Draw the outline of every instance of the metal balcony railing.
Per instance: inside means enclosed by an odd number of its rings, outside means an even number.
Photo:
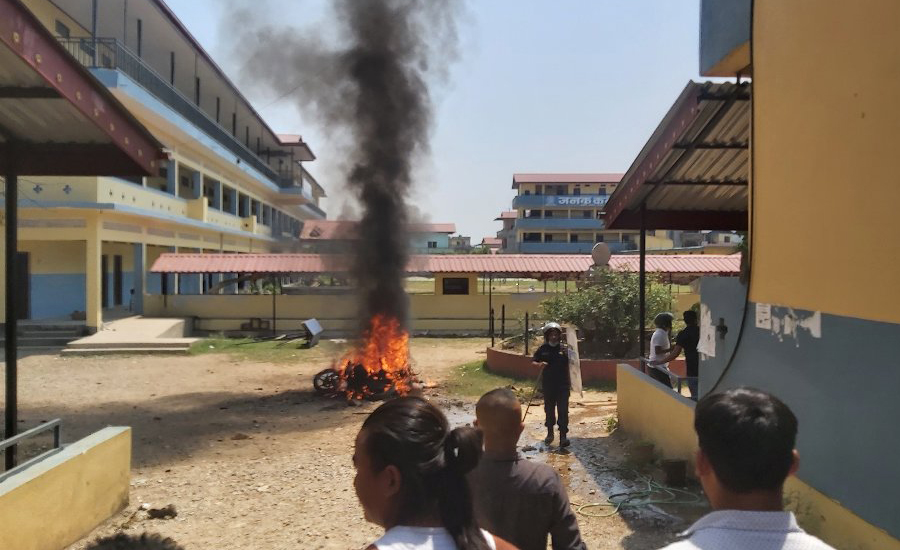
[[[201,109],[126,47],[113,38],[59,38],[59,40],[79,63],[89,68],[100,68],[120,70],[160,100],[225,147],[240,159],[280,186],[293,186],[293,175],[280,175],[270,167],[246,146],[212,119]]]

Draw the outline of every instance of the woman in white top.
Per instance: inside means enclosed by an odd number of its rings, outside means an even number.
[[[481,435],[476,429],[469,427],[451,429],[444,415],[436,406],[419,397],[402,397],[382,404],[365,421],[356,439],[353,460],[356,471],[354,486],[367,520],[385,528],[385,534],[371,545],[368,550],[511,550],[513,546],[478,528],[474,516],[470,492],[464,476],[477,464],[481,454]]]

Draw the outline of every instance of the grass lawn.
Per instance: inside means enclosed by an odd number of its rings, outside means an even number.
[[[500,387],[513,386],[520,397],[529,398],[533,392],[535,380],[518,379],[502,376],[488,372],[485,368],[485,363],[482,359],[464,364],[454,368],[448,381],[447,388],[450,393],[467,397],[479,397],[490,390]]]
[[[318,360],[337,357],[346,347],[346,343],[338,343],[328,340],[320,341],[318,345],[309,349],[299,348],[300,342],[291,343],[287,340],[273,341],[257,341],[247,338],[242,339],[215,337],[200,340],[191,346],[190,353],[195,355],[211,353],[225,353],[235,355],[244,360],[258,362],[285,363],[291,362],[295,363],[299,360]]]

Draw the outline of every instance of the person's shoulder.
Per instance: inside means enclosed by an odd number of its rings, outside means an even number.
[[[542,463],[537,463],[525,459],[518,461],[517,468],[522,476],[526,477],[530,480],[534,487],[542,492],[556,492],[565,491],[561,478],[557,471],[550,465]]]

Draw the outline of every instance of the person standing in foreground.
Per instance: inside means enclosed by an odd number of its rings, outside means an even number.
[[[683,317],[686,327],[680,331],[676,337],[674,346],[662,358],[648,361],[648,365],[666,365],[671,361],[677,358],[683,350],[685,356],[686,374],[688,378],[687,383],[692,399],[697,400],[698,394],[699,356],[697,348],[699,342],[700,334],[696,312],[692,310],[683,311]]]
[[[512,545],[479,528],[474,517],[471,495],[465,476],[477,463],[482,453],[480,433],[473,427],[459,427],[451,430],[443,413],[434,405],[419,397],[400,397],[384,403],[368,416],[356,438],[353,459],[355,470],[354,487],[367,520],[386,529],[384,535],[369,546],[367,550],[515,550]]]
[[[505,388],[489,391],[477,402],[475,426],[483,433],[484,453],[476,468],[467,476],[472,491],[475,514],[480,525],[523,550],[546,550],[549,534],[553,550],[582,550],[587,548],[581,538],[576,517],[569,503],[565,488],[558,473],[550,465],[528,461],[517,452],[517,442],[524,428],[520,403],[513,392]]]
[[[647,364],[656,367],[647,369],[647,373],[650,377],[671,388],[672,382],[668,372],[668,361],[661,361],[671,350],[669,336],[674,318],[672,314],[667,312],[656,314],[654,321],[656,328],[651,337],[649,359]]]
[[[736,550],[834,550],[831,546],[808,534],[799,527],[793,514],[783,510],[783,485],[786,478],[797,470],[800,460],[794,447],[797,433],[797,418],[785,404],[770,394],[750,388],[739,388],[705,396],[696,406],[694,426],[700,442],[696,458],[696,472],[714,511],[703,517],[682,534],[686,539],[666,546],[664,550],[695,550],[717,548]]]
[[[544,398],[544,406],[546,418],[547,435],[543,442],[547,445],[551,444],[554,439],[553,425],[558,424],[560,436],[560,447],[567,447],[570,443],[567,437],[568,427],[568,406],[570,390],[569,369],[569,361],[567,352],[561,344],[562,329],[558,323],[551,322],[543,327],[544,343],[536,351],[533,357],[533,364],[538,368],[542,369],[542,390]]]

